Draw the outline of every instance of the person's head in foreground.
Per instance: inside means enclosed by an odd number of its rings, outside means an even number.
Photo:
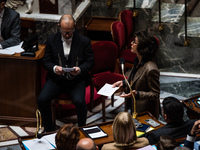
[[[157,150],[172,150],[176,147],[178,146],[177,142],[171,137],[167,135],[163,135],[159,137],[161,138],[160,139],[157,144]]]
[[[135,124],[131,115],[127,112],[120,112],[115,118],[113,124],[113,135],[114,141],[117,143],[114,145],[119,146],[128,146],[134,144],[137,139],[136,130]]]
[[[98,150],[99,149],[98,146],[96,146],[95,142],[90,138],[84,138],[80,139],[81,140],[77,143],[76,147],[76,150]]]
[[[172,122],[177,122],[183,119],[184,111],[183,105],[179,100],[174,97],[167,97],[163,100],[162,105],[163,103],[163,116],[165,120],[167,123]]]
[[[56,135],[55,139],[57,150],[75,150],[76,148],[76,144],[78,143],[80,135],[78,128],[74,127],[73,128],[73,124],[68,124],[64,125],[64,126],[60,128]]]

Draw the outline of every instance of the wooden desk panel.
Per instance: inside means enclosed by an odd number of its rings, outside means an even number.
[[[93,125],[86,126],[84,127],[89,127],[97,125],[100,126],[102,130],[108,134],[108,137],[100,138],[101,139],[96,139],[94,140],[95,144],[99,146],[100,147],[104,144],[114,142],[113,135],[112,127],[113,121],[107,121],[109,122],[105,122]],[[161,124],[160,126],[155,128],[156,129],[165,126],[161,123],[153,116],[148,112],[145,112],[143,113],[138,114],[138,118],[141,123],[145,123],[144,120],[147,119],[151,118],[152,119],[160,123]],[[25,150],[24,145],[23,147],[22,141],[27,140],[29,140],[35,138],[34,136],[28,136],[24,137],[19,137],[18,140],[22,149]],[[80,139],[83,138],[88,137],[85,134],[85,133],[80,130],[79,129],[80,135]],[[56,132],[52,132],[50,133],[46,133],[43,135],[47,135],[49,134],[54,133]]]
[[[93,141],[97,144],[95,145],[101,146],[106,143],[109,143],[114,142],[113,136],[112,125],[113,121],[108,121],[110,122],[105,122],[100,124],[96,124],[99,125],[102,129],[102,130],[108,134],[108,137],[100,138],[101,139],[96,139]],[[156,119],[153,115],[148,112],[146,112],[138,114],[138,121],[142,123],[146,124],[144,120],[148,119],[150,118],[159,123],[160,123],[160,126],[156,127],[155,130],[159,128],[164,126],[164,124],[163,124]],[[83,132],[79,132],[81,133],[80,139],[86,137],[87,137]],[[90,125],[93,126],[95,125]]]
[[[0,77],[0,84],[1,82],[0,89],[0,123],[9,124],[15,124],[22,125],[22,121],[34,122],[36,121],[35,112],[37,108],[36,101],[41,89],[41,71],[40,73],[41,67],[41,59],[44,54],[44,50],[45,46],[39,46],[40,49],[36,53],[36,57],[23,57],[18,54],[12,55],[0,55],[0,68],[1,72]]]
[[[92,41],[97,40],[97,41],[100,40],[107,40],[112,41],[111,28],[112,21],[113,22],[118,20],[118,18],[104,17],[92,17],[85,26],[86,37],[87,35]]]
[[[193,97],[182,101],[183,105],[187,108],[187,114],[190,119],[199,119],[200,117],[200,105],[197,104],[195,105],[192,100],[194,100],[195,104],[197,101],[197,100],[200,96],[200,95],[195,96]]]
[[[106,143],[109,143],[114,141],[113,136],[112,125],[113,121],[107,121],[109,122],[104,122],[96,125],[99,125],[104,132],[108,134],[108,137],[107,137],[96,139],[93,141],[97,144],[96,145],[100,146]],[[80,139],[83,138],[87,137],[87,136],[84,132],[80,131],[81,137],[80,135]],[[95,125],[90,125],[93,126]],[[88,125],[87,127],[89,127]]]
[[[111,30],[110,25],[111,27],[112,22],[117,21],[118,19],[118,18],[102,17],[92,17],[88,22],[85,27],[87,30],[88,31],[105,31],[110,32]]]

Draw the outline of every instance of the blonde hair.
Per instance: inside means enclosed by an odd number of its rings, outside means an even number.
[[[114,141],[117,143],[114,145],[119,146],[129,146],[134,144],[137,139],[136,130],[135,124],[131,115],[127,112],[120,112],[115,118],[113,124],[113,135]]]

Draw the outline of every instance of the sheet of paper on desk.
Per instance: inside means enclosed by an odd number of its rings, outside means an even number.
[[[26,148],[28,150],[35,150],[37,149],[42,150],[55,149],[56,145],[55,143],[55,139],[56,133],[54,133],[52,134],[46,135],[44,136],[40,139],[35,139],[23,141],[22,142]]]
[[[14,55],[16,53],[8,50],[2,49],[4,50],[0,50],[0,54],[1,54]]]
[[[112,96],[113,95],[115,91],[119,89],[119,87],[117,87],[113,88],[111,84],[106,83],[98,92],[97,94],[103,95],[106,96]]]
[[[106,133],[102,131],[102,129],[97,126],[93,126],[93,127],[82,128],[85,133],[90,137],[93,139],[104,137],[108,136],[107,135]]]
[[[143,147],[139,149],[136,150],[156,150],[157,148],[150,145]]]
[[[28,150],[48,150],[55,149],[48,141],[43,138],[39,139],[35,139],[24,141],[22,141],[22,142],[26,148],[27,149],[28,147]]]
[[[22,42],[18,45],[6,48],[6,50],[12,51],[16,53],[19,53],[24,52],[24,49],[21,48],[22,44],[24,43]]]
[[[66,72],[69,72],[74,70],[76,68],[64,68],[63,66],[62,70]]]
[[[16,53],[19,53],[24,52],[24,49],[21,48],[23,42],[22,42],[18,45],[10,47],[0,50],[0,54],[3,54],[12,55]]]
[[[55,137],[57,133],[53,133],[53,134],[46,135],[41,138],[44,138],[45,139],[55,147],[56,147],[55,141]]]

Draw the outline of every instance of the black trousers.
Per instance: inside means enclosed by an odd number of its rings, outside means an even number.
[[[47,80],[37,100],[38,108],[40,110],[42,117],[42,121],[46,132],[54,131],[55,130],[54,127],[52,120],[52,114],[50,105],[52,100],[58,96],[63,92],[67,92],[72,99],[73,103],[76,107],[78,122],[78,126],[83,126],[86,124],[87,112],[87,107],[85,101],[85,90],[86,86],[84,81],[77,82],[73,82],[73,80],[68,80],[64,78],[65,79],[60,80],[57,82],[51,79]]]

